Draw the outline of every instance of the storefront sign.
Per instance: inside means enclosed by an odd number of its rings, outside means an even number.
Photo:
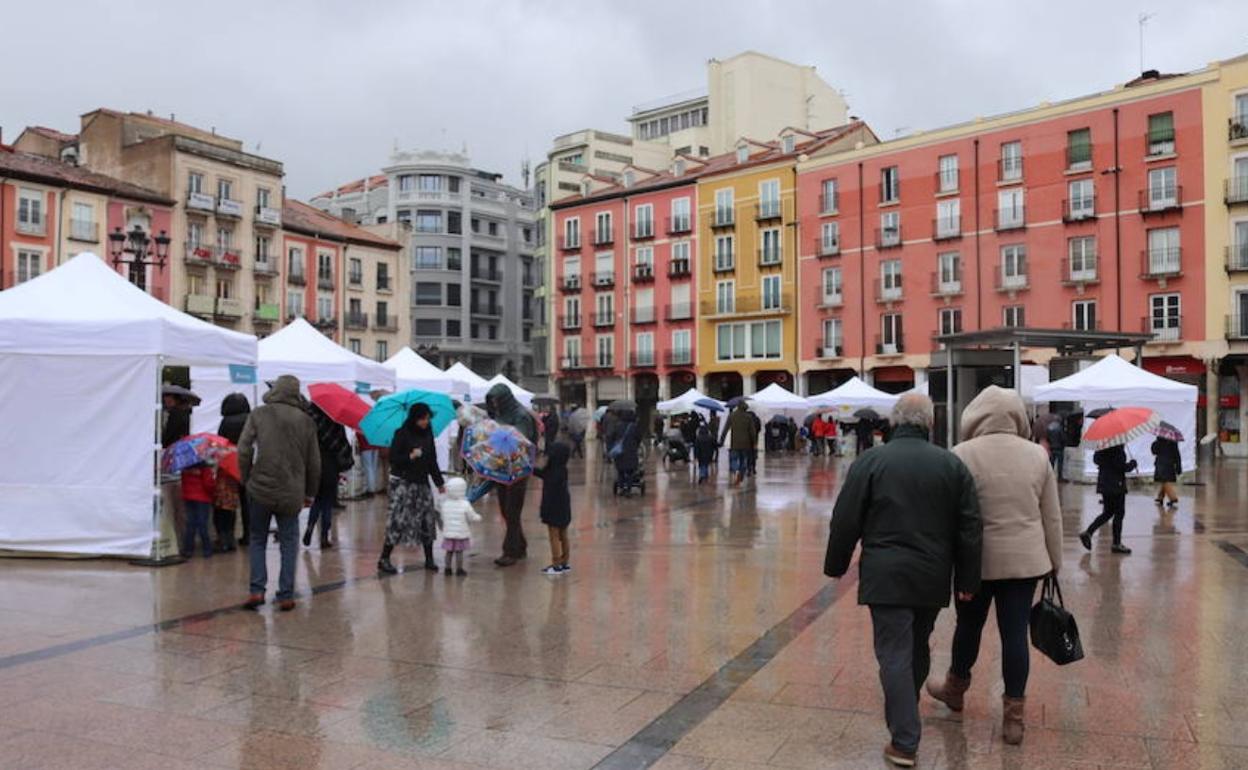
[[[1184,375],[1201,376],[1207,371],[1203,362],[1195,358],[1184,356],[1176,356],[1172,357],[1156,357],[1144,359],[1144,370],[1164,376]]]

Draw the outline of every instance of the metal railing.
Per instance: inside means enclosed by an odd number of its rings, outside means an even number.
[[[899,332],[890,336],[887,341],[884,335],[876,335],[875,344],[875,351],[876,355],[899,355],[905,352],[904,338],[903,333]]]
[[[1066,199],[1062,200],[1062,218],[1064,223],[1072,223],[1096,219],[1095,206],[1095,196],[1090,196],[1084,198]]]
[[[271,258],[272,255],[266,254],[256,254],[253,261],[253,272],[258,275],[263,276],[269,276],[276,275],[277,271],[277,265]]]
[[[939,217],[932,220],[933,241],[940,241],[957,239],[962,237],[962,218],[960,214],[956,217]]]
[[[220,268],[237,270],[241,268],[241,256],[239,252],[231,247],[225,247],[219,246],[214,249],[214,254],[213,261],[214,265]]]
[[[651,368],[656,366],[656,358],[654,350],[648,351],[635,351],[630,355],[631,366],[635,368]]]
[[[1084,255],[1076,268],[1070,257],[1062,258],[1061,263],[1062,284],[1076,286],[1099,283],[1098,262],[1096,255]]]
[[[297,270],[291,270],[287,275],[287,282],[294,285],[306,285],[306,275],[303,269],[301,268]]]
[[[1163,247],[1161,248],[1149,248],[1141,251],[1141,278],[1150,279],[1177,277],[1182,275],[1182,247]]]
[[[469,272],[473,280],[493,282],[501,282],[503,278],[502,270],[479,267],[475,267]]]
[[[580,356],[573,356],[571,357],[562,357],[560,360],[560,368],[563,370],[578,370],[583,368]]]
[[[1141,332],[1154,334],[1152,342],[1176,342],[1183,339],[1182,328],[1182,315],[1153,316],[1152,315],[1141,318]]]
[[[655,234],[654,223],[652,219],[647,220],[637,220],[634,225],[633,238],[638,240],[642,240],[654,238]]]
[[[1228,141],[1236,141],[1248,139],[1248,116],[1239,116],[1235,118],[1228,118]]]
[[[581,278],[580,275],[571,275],[565,276],[561,284],[561,288],[565,291],[579,291],[582,286]]]
[[[814,253],[820,257],[825,257],[838,256],[840,253],[840,246],[839,239],[826,239],[821,236],[815,236],[813,239]]]
[[[781,218],[782,214],[782,206],[780,200],[769,200],[760,202],[755,205],[755,217],[756,221],[763,221],[773,219]]]
[[[601,230],[595,229],[593,235],[593,242],[595,246],[608,245],[614,243],[614,228],[609,228],[611,229]]]
[[[353,330],[363,330],[368,328],[368,314],[365,312],[354,312],[348,311],[344,318],[344,325],[346,329]]]
[[[782,254],[780,248],[760,248],[758,251],[758,264],[761,266],[778,266],[782,264]]]
[[[501,305],[492,305],[486,304],[470,303],[470,314],[493,317],[502,316]]]
[[[677,348],[667,351],[665,358],[665,364],[670,367],[673,366],[687,366],[692,365],[693,361],[692,349]]]
[[[884,278],[877,278],[874,282],[876,303],[882,303],[896,302],[903,299],[903,287],[902,276],[898,275],[892,280],[886,284]]]
[[[954,268],[951,274],[946,271],[933,271],[930,276],[931,286],[930,292],[932,296],[941,297],[949,297],[958,296],[964,294],[961,266]]]
[[[1029,289],[1029,276],[1027,265],[1024,263],[1017,266],[1015,270],[1008,272],[1000,264],[994,268],[995,276],[995,287],[998,292],[1011,292]]]
[[[1248,242],[1236,243],[1229,245],[1224,248],[1225,268],[1228,273],[1233,272],[1241,272],[1248,271]]]
[[[690,216],[678,217],[672,217],[670,216],[666,218],[666,230],[669,235],[688,233],[692,230]]]
[[[828,308],[839,307],[844,304],[844,296],[843,292],[832,294],[820,292],[820,307]]]
[[[595,311],[593,315],[593,326],[596,328],[607,328],[614,327],[616,320],[616,314],[614,310],[609,311]]]
[[[686,302],[682,303],[673,303],[666,306],[665,313],[666,320],[671,321],[691,320],[693,317],[693,306],[691,302]]]
[[[934,175],[935,189],[938,194],[946,194],[958,192],[960,185],[960,170],[954,169],[950,175],[938,170]]]
[[[398,325],[398,317],[392,313],[385,315],[379,315],[374,319],[373,328],[379,331],[397,331]]]
[[[559,316],[559,324],[561,329],[566,330],[573,330],[580,329],[582,324],[581,315],[579,314],[574,314],[572,315],[563,315]]]
[[[212,247],[199,243],[188,241],[184,243],[185,263],[192,265],[207,265],[211,264],[213,257],[213,251]]]
[[[613,270],[611,271],[599,271],[594,274],[594,287],[612,287],[615,283],[615,274]]]
[[[637,283],[650,282],[654,280],[654,272],[653,265],[647,264],[638,264],[633,266],[632,275],[632,280]]]
[[[840,338],[833,338],[832,340],[822,339],[816,340],[815,357],[819,359],[837,359],[843,357],[844,351],[843,340]]]
[[[875,229],[875,244],[877,249],[897,248],[902,246],[903,242],[902,237],[902,228],[900,224],[895,228],[879,228]]]
[[[1231,205],[1244,203],[1248,203],[1248,175],[1236,175],[1227,179],[1224,184],[1224,201],[1226,205]]]
[[[633,307],[631,315],[631,323],[639,325],[656,323],[657,317],[656,309],[652,306],[645,306]]]
[[[713,227],[730,227],[735,225],[735,211],[733,208],[721,207],[716,207],[713,219],[711,225]]]
[[[74,240],[89,242],[98,242],[99,238],[98,233],[99,226],[97,222],[88,220],[71,219],[69,237]]]
[[[676,278],[687,277],[691,275],[691,263],[687,260],[674,260],[669,264],[668,275],[671,278]]]
[[[579,237],[570,239],[563,235],[557,237],[558,245],[558,249],[563,251],[578,250],[581,248],[581,241]]]
[[[326,272],[318,271],[317,280],[317,287],[323,289],[333,289],[335,285],[334,282],[334,277],[332,272]]]
[[[1248,340],[1248,314],[1232,314],[1226,316],[1225,323],[1225,337],[1229,340]]]
[[[782,292],[778,295],[750,294],[738,295],[734,297],[729,310],[726,306],[721,306],[718,300],[705,300],[701,302],[700,311],[702,315],[741,315],[754,314],[758,315],[783,314],[791,312],[793,308],[793,295],[789,292]]]
[[[1139,210],[1142,215],[1159,214],[1182,209],[1183,195],[1183,185],[1165,185],[1158,188],[1148,187],[1139,191],[1138,196]]]
[[[1020,181],[1023,177],[1024,164],[1022,156],[1008,160],[1004,159],[997,159],[997,180],[1003,182]]]
[[[998,232],[1025,229],[1026,225],[1025,208],[1016,208],[1002,209],[998,208],[994,209],[994,216],[995,228]]]

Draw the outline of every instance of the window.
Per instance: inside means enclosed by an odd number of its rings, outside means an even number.
[[[267,267],[269,263],[269,258],[271,250],[271,239],[267,236],[256,236],[255,241],[255,261],[258,267]]]
[[[688,232],[691,228],[691,216],[690,199],[686,197],[674,199],[671,201],[672,232]]]
[[[734,255],[734,237],[730,235],[724,236],[717,236],[715,242],[715,270],[720,271],[732,270],[735,264]]]
[[[958,156],[954,154],[940,156],[938,160],[938,192],[956,192],[959,187],[959,171]]]
[[[716,312],[719,314],[735,313],[735,282],[730,280],[716,282]]]
[[[1025,317],[1025,307],[1021,305],[1012,305],[1003,308],[1003,326],[1010,328],[1024,328],[1026,324]]]
[[[762,310],[776,310],[781,308],[781,276],[776,274],[763,276],[761,283],[762,293]]]
[[[938,328],[940,335],[956,334],[962,332],[962,310],[959,308],[943,308],[939,311]]]
[[[1092,236],[1083,236],[1069,239],[1068,245],[1069,265],[1069,279],[1073,281],[1087,281],[1094,280],[1097,275],[1096,250],[1096,238]]]
[[[357,319],[362,317],[363,311],[362,301],[357,298],[353,298],[348,301],[348,307],[347,312],[348,318]]]
[[[881,317],[881,341],[880,354],[895,354],[904,350],[903,341],[902,318],[901,314],[895,313],[888,313]]]
[[[881,298],[888,300],[900,299],[902,292],[902,266],[900,260],[893,259],[880,262],[881,280]]]
[[[781,213],[780,188],[779,180],[772,179],[760,183],[759,190],[759,216],[766,218],[779,217]]]
[[[20,188],[18,194],[18,207],[17,230],[24,233],[43,234],[45,230],[45,223],[43,207],[44,201],[44,194],[37,190],[26,188]]]
[[[392,318],[388,312],[388,303],[385,301],[378,301],[375,306],[376,310],[376,324],[381,327],[387,326],[396,319]]]
[[[1172,111],[1148,116],[1148,144],[1147,155],[1152,156],[1175,153],[1175,136]]]
[[[1234,111],[1233,122],[1240,127],[1240,135],[1231,138],[1243,138],[1245,130],[1248,130],[1248,94],[1237,94],[1234,100]]]
[[[613,324],[615,319],[614,304],[614,293],[597,293],[595,296],[595,319],[594,321],[596,325],[608,325]]]
[[[822,321],[822,356],[827,357],[840,357],[843,346],[843,330],[841,318],[829,318]]]
[[[1073,315],[1072,319],[1074,329],[1078,331],[1093,331],[1098,328],[1097,313],[1097,303],[1093,300],[1075,301],[1072,305],[1072,311]]]
[[[72,208],[70,237],[78,240],[93,241],[97,239],[97,230],[95,220],[95,208],[89,203],[75,202]]]
[[[304,294],[302,290],[291,289],[287,291],[286,300],[286,312],[287,318],[295,318],[304,316]]]
[[[612,252],[600,252],[595,255],[595,284],[611,283],[614,279],[614,256]]]
[[[880,202],[885,204],[898,202],[900,197],[899,182],[899,170],[897,166],[892,166],[881,169]]]
[[[1002,247],[1001,252],[1002,261],[1001,270],[1002,279],[1001,286],[1007,289],[1021,288],[1027,285],[1026,249],[1024,245],[1011,245]]]
[[[580,222],[579,218],[573,217],[564,221],[564,245],[568,248],[579,248],[580,244]]]
[[[232,200],[232,181],[224,179],[218,179],[218,187],[217,196],[219,200]]]
[[[491,221],[487,223],[487,229],[488,235],[496,238],[499,234],[498,222]]]
[[[843,298],[842,271],[840,267],[835,268],[827,268],[822,271],[822,305],[842,305]]]
[[[595,340],[597,359],[597,366],[603,368],[609,368],[614,366],[614,336],[610,335],[598,335]]]
[[[401,193],[409,193],[415,190],[416,179],[415,175],[409,174],[402,174],[398,176],[398,188]]]
[[[1178,274],[1181,270],[1180,230],[1176,227],[1148,230],[1148,269],[1150,275],[1163,275]]]
[[[670,260],[672,264],[673,268],[680,267],[683,271],[687,272],[690,264],[690,241],[680,241],[671,243],[671,255]]]
[[[820,205],[820,212],[823,214],[834,214],[838,212],[839,208],[839,200],[838,183],[836,179],[827,179],[822,182]]]
[[[1243,270],[1248,269],[1248,220],[1235,222],[1234,233],[1230,248],[1231,252],[1229,266],[1234,269]]]
[[[218,249],[224,251],[231,248],[232,240],[232,229],[221,227],[217,229],[217,237],[216,242]]]
[[[258,187],[256,193],[256,205],[260,208],[269,208],[271,191],[267,188],[263,187]]]
[[[719,324],[716,329],[716,352],[718,360],[776,359],[781,358],[782,332],[781,320],[731,323]]]
[[[429,282],[417,282],[415,286],[415,305],[438,306],[442,304],[442,284]]]
[[[960,200],[955,199],[937,201],[936,238],[947,238],[956,236],[960,234]]]
[[[446,337],[458,338],[462,337],[462,324],[460,320],[456,319],[450,319],[446,321]]]
[[[581,302],[579,297],[564,297],[564,328],[575,328],[580,326],[580,314]]]
[[[189,249],[193,249],[199,246],[203,241],[203,229],[201,224],[197,222],[187,221],[187,245]]]
[[[462,303],[462,289],[461,284],[451,283],[446,285],[446,305],[450,307],[460,307]]]
[[[462,234],[462,214],[457,211],[449,211],[447,214],[447,225],[446,232],[449,234]]]
[[[1151,169],[1148,174],[1149,210],[1161,210],[1175,207],[1178,203],[1177,168],[1169,167]]]
[[[188,185],[187,189],[189,194],[197,194],[202,193],[203,187],[203,175],[196,172],[188,172]]]
[[[961,288],[961,276],[960,255],[957,251],[937,254],[937,268],[938,292],[945,295],[959,292]]]
[[[216,298],[221,299],[231,299],[233,295],[233,283],[231,279],[227,278],[221,278],[216,281]]]
[[[825,222],[821,225],[820,242],[820,254],[825,255],[830,255],[839,253],[839,222],[833,221],[831,222]]]
[[[633,321],[636,323],[648,323],[655,320],[654,303],[654,289],[650,288],[636,290],[633,299]]]
[[[474,322],[470,324],[470,339],[480,339],[480,325]]]
[[[635,207],[635,237],[642,238],[648,238],[654,236],[653,206],[651,203]]]
[[[42,272],[42,263],[43,257],[40,252],[28,250],[17,250],[17,262],[16,283],[23,283],[39,276]]]
[[[654,336],[652,332],[645,332],[636,334],[635,341],[636,357],[638,365],[646,366],[655,364],[654,355]]]
[[[388,350],[388,340],[376,340],[376,361],[383,362],[389,357]]]
[[[333,282],[333,254],[325,252],[318,252],[318,281]],[[225,237],[228,241],[228,232]],[[219,230],[219,242],[221,237]]]
[[[724,188],[715,191],[715,225],[730,225],[734,223],[734,211],[735,207],[734,200],[734,192],[732,188]]]
[[[785,154],[792,154],[795,150],[795,145],[796,137],[791,134],[782,137],[782,152]]]
[[[1000,173],[1000,180],[1005,181],[1021,180],[1023,172],[1023,158],[1022,145],[1020,140],[1001,144]]]
[[[440,192],[443,188],[443,178],[441,175],[419,174],[417,180],[417,189],[423,192]]]
[[[348,341],[350,353],[351,352],[359,356],[362,352],[362,341],[357,338],[350,338]]]
[[[1150,295],[1150,323],[1149,330],[1160,340],[1181,340],[1181,314],[1180,295],[1177,293]]]
[[[434,210],[417,210],[415,217],[414,227],[417,232],[426,233],[441,233],[443,230],[443,225],[442,212]]]
[[[462,250],[458,247],[448,247],[446,250],[446,269],[459,271],[462,267]]]
[[[1069,204],[1068,215],[1071,220],[1089,219],[1095,215],[1094,183],[1092,179],[1078,179],[1070,182],[1068,186],[1069,196]]]
[[[746,163],[749,159],[749,146],[744,144],[736,148],[736,159],[737,163]]]
[[[581,340],[577,337],[564,338],[564,365],[568,368],[579,368],[581,355]]]
[[[671,337],[671,345],[672,349],[671,354],[673,364],[687,364],[692,362],[692,341],[691,331],[687,329],[673,331]]]
[[[441,248],[436,246],[416,246],[413,251],[413,264],[416,269],[439,269],[442,265]]]
[[[880,218],[881,227],[880,232],[880,245],[885,247],[900,245],[901,241],[900,222],[900,212],[896,211],[888,211],[881,213]]]
[[[194,296],[205,296],[204,284],[206,279],[201,275],[192,274],[187,274],[187,293]]]
[[[304,254],[301,248],[297,247],[290,247],[288,250],[288,271],[291,276],[301,278],[304,276],[305,264]]]
[[[692,318],[691,287],[689,283],[682,283],[671,286],[669,320],[682,320]]]
[[[334,319],[333,302],[333,298],[330,296],[318,294],[316,299],[317,305],[317,318],[320,320],[330,320]]]
[[[595,243],[602,244],[613,242],[612,216],[611,212],[598,212],[595,218]]]
[[[350,284],[358,286],[363,284],[363,266],[362,261],[358,258],[351,258],[349,261],[349,271],[348,278]]]
[[[765,265],[776,265],[780,263],[782,258],[781,249],[781,231],[777,228],[763,230],[761,233],[762,239],[762,246],[760,258],[760,262]]]
[[[643,266],[653,268],[653,247],[646,246],[644,247],[637,247],[634,252],[634,264],[638,266]]]
[[[1092,153],[1091,132],[1090,128],[1084,128],[1067,132],[1067,167],[1072,170],[1082,170],[1092,168]]]
[[[565,284],[579,284],[581,273],[581,260],[579,256],[571,256],[564,259],[564,276]]]
[[[1024,212],[1024,200],[1023,189],[1018,187],[998,191],[998,206],[997,229],[1013,229],[1022,227],[1025,221]]]

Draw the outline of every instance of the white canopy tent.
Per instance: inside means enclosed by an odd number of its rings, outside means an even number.
[[[760,414],[769,416],[779,414],[789,416],[801,416],[811,411],[811,405],[807,399],[797,395],[775,383],[771,383],[762,390],[748,397],[747,400]]]
[[[417,389],[449,394],[452,398],[463,402],[471,399],[471,385],[469,381],[448,371],[443,371],[407,346],[402,349],[383,364],[395,372],[397,391]]]
[[[500,373],[496,375],[488,381],[486,391],[491,387],[497,384],[503,384],[507,386],[519,402],[523,404],[526,408],[531,408],[533,399],[535,394],[520,386],[513,382],[508,378]]]
[[[1187,439],[1179,445],[1183,468],[1188,473],[1196,468],[1196,406],[1199,390],[1196,386],[1182,383],[1148,372],[1111,353],[1094,364],[1069,376],[1035,388],[1034,397],[1037,402],[1067,401],[1080,403],[1086,412],[1099,408],[1135,406],[1153,409],[1162,419],[1174,425]],[[1151,474],[1155,461],[1150,451],[1153,436],[1145,436],[1128,444],[1126,450],[1139,464],[1138,473]],[[1091,452],[1085,452],[1083,464],[1085,475],[1095,476],[1096,471]],[[1094,421],[1086,420],[1085,431]]]
[[[446,374],[469,384],[471,400],[475,403],[483,401],[486,393],[491,385],[489,381],[482,377],[460,362],[457,362],[445,370]]]
[[[807,397],[813,408],[832,412],[837,420],[850,419],[855,411],[865,408],[871,408],[881,412],[890,412],[899,398],[898,395],[886,393],[869,385],[856,375],[833,390]]]
[[[158,475],[161,373],[163,365],[204,365],[254,367],[258,359],[256,338],[226,330],[181,313],[138,289],[92,254],[84,253],[42,276],[0,294],[0,457],[0,548],[24,551],[97,555],[146,556],[152,553],[155,515],[160,501]]]
[[[697,411],[705,416],[709,415],[710,410],[700,406],[695,406],[695,402],[702,400],[709,400],[723,407],[723,402],[704,395],[695,388],[691,388],[681,395],[669,400],[658,402],[655,407],[658,412],[671,415],[682,414]]]

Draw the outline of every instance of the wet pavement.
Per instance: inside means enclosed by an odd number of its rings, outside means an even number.
[[[542,768],[879,768],[886,735],[867,612],[855,604],[855,580],[827,581],[821,573],[828,517],[845,465],[838,459],[779,456],[760,461],[760,476],[741,490],[691,484],[686,469],[649,468],[647,495],[617,500],[594,462],[573,466],[572,573],[554,578],[538,574],[549,551],[536,515],[540,483],[531,485],[525,513],[530,559],[508,570],[492,566],[503,532],[492,500],[483,501],[466,579],[427,573],[412,550],[395,554],[403,574],[379,580],[374,569],[385,519],[381,498],[351,504],[336,519],[337,549],[301,549],[298,608],[290,613],[236,609],[246,590],[246,558],[232,553],[155,571],[112,561],[6,560],[0,571],[0,768],[72,768]],[[1104,540],[1087,555],[1073,535],[1098,507],[1092,487],[1067,485],[1062,488],[1066,532],[1064,597],[1080,623],[1087,659],[1062,669],[1033,653],[1025,743],[1005,748],[999,738],[1001,683],[995,630],[989,627],[964,714],[956,716],[925,698],[921,768],[1248,768],[1248,462],[1225,461],[1185,487],[1176,513],[1159,512],[1145,488],[1129,497],[1125,539],[1135,555],[1112,557]],[[947,667],[953,615],[945,611],[933,636],[933,671]],[[270,547],[270,572],[276,578],[277,549]]]

